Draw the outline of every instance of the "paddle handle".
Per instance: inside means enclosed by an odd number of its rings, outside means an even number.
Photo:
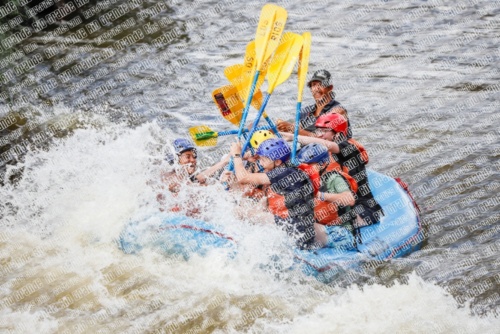
[[[296,113],[294,131],[293,145],[292,146],[291,159],[292,163],[297,166],[299,164],[296,160],[296,156],[298,137],[299,128],[300,116],[301,106],[301,102],[297,102],[297,106]]]
[[[254,93],[258,78],[260,74],[260,70],[257,70],[254,76],[249,95],[247,98],[246,103],[242,117],[240,121],[240,125],[238,133],[238,139],[240,139],[245,125],[249,110]]]
[[[244,154],[250,143],[250,139],[252,138],[253,134],[256,130],[260,119],[262,115],[263,114],[268,102],[271,95],[272,94],[267,94],[261,107],[256,118],[255,119],[251,129],[248,135],[248,138],[245,142],[242,149],[242,155]]]
[[[238,131],[240,130],[228,130],[224,131],[221,131],[217,133],[218,136],[222,136],[238,134]],[[264,126],[257,129],[257,131],[262,130],[268,130],[272,129],[272,126],[268,125],[270,126]],[[250,130],[246,129],[245,128],[244,132],[248,132]]]

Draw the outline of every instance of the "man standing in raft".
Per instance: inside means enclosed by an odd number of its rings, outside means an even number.
[[[325,70],[319,70],[314,73],[312,79],[307,83],[312,95],[315,100],[315,104],[305,107],[301,112],[301,117],[299,135],[308,136],[314,136],[315,126],[316,121],[320,116],[331,113],[337,113],[347,117],[347,111],[339,102],[335,100],[335,95],[333,91],[334,86],[331,82],[331,73]],[[277,127],[279,131],[286,132],[293,132],[294,124],[284,121],[278,121]],[[348,120],[348,127],[347,138],[351,138],[353,134]]]

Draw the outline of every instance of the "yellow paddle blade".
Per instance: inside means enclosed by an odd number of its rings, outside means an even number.
[[[255,41],[251,40],[247,45],[245,54],[244,59],[244,65],[247,72],[251,73],[253,70],[256,64],[256,62]]]
[[[255,41],[252,41],[247,44],[245,55],[244,57],[245,75],[248,75],[250,78],[250,83],[253,78],[252,76],[252,72],[255,68],[257,64],[256,60],[256,56]],[[260,73],[265,77],[265,74],[269,65],[271,59],[270,55],[263,63],[260,69]]]
[[[206,125],[198,126],[189,128],[188,131],[195,144],[198,146],[216,146],[217,142],[218,133],[214,131]]]
[[[244,100],[248,97],[249,91],[251,83],[251,79],[246,70],[245,65],[241,64],[236,64],[225,68],[224,73],[226,77],[230,82],[240,93],[240,94],[244,94]],[[257,87],[260,87],[264,81],[265,78],[260,76],[257,83]]]
[[[257,91],[256,91],[253,97],[251,104],[256,110],[260,110],[260,108],[263,102],[263,95],[260,89]]]
[[[242,117],[242,112],[244,108],[240,98],[239,98],[237,89],[232,85],[227,85],[216,89],[212,92],[212,96],[213,100],[217,106],[221,114],[225,119],[238,126]]]
[[[287,18],[287,11],[283,8],[273,4],[267,4],[262,8],[255,39],[256,61],[255,69],[260,70],[265,60],[273,54],[279,44],[282,33],[283,33]]]
[[[310,55],[311,39],[311,32],[306,32],[302,34],[303,40],[303,45],[299,55],[298,76],[298,95],[297,102],[302,102],[303,91],[306,80],[308,69],[309,59]]]
[[[246,65],[238,64],[227,67],[224,71],[225,76],[236,89],[238,91],[238,95],[244,104],[249,93],[251,82],[251,76],[244,73],[248,73],[245,66]],[[255,90],[257,92],[264,81],[266,76],[259,76]],[[254,101],[256,92],[252,100],[252,106],[254,106]]]
[[[269,86],[268,87],[268,94],[272,93],[275,87],[284,82],[290,75],[298,59],[303,43],[303,37],[297,34],[286,32],[283,36],[283,42],[278,47],[272,59],[267,73]]]

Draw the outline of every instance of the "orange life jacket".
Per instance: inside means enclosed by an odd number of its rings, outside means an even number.
[[[358,185],[356,180],[348,174],[349,169],[345,166],[342,167],[333,157],[334,156],[330,155],[330,163],[327,167],[325,173],[333,171],[336,171],[347,181],[350,188],[352,190],[354,194],[356,193],[358,189]],[[363,147],[363,151],[366,152],[364,149]]]
[[[265,185],[264,190],[267,196],[268,202],[268,206],[269,210],[273,215],[278,216],[284,219],[285,219],[289,216],[288,212],[288,208],[285,205],[285,200],[284,196],[279,194],[275,192],[271,189],[270,185]]]
[[[314,209],[316,221],[320,224],[327,225],[339,225],[344,224],[347,216],[343,216],[344,220],[343,222],[341,216],[347,213],[346,207],[338,208],[337,204],[319,200],[315,198],[314,201],[315,205]],[[341,176],[347,183],[354,194],[357,192],[358,188],[357,182],[346,172],[347,168],[342,168],[340,164],[334,160],[332,156],[330,156],[330,162],[323,174],[323,178],[328,178],[327,174],[335,173]],[[303,164],[298,167],[305,171],[312,181],[315,195],[321,188],[323,186],[322,177],[317,169],[312,165]]]
[[[344,223],[340,217],[346,210],[342,208],[339,209],[336,204],[314,199],[315,206],[314,211],[317,222],[324,225],[339,225]],[[269,211],[274,215],[283,218],[288,218],[288,209],[285,204],[285,197],[273,191],[269,185],[265,185],[263,189],[267,195]],[[346,172],[347,168],[343,167],[337,162],[336,162],[331,155],[329,164],[323,175],[332,172],[339,174],[347,183],[354,194],[357,192],[358,187],[356,181]],[[318,170],[313,165],[305,164],[301,164],[297,167],[306,173],[309,177],[313,185],[314,195],[319,191],[322,185],[321,177]],[[342,213],[339,215],[339,210]]]
[[[285,204],[285,198],[284,196],[273,191],[270,185],[263,186],[263,188],[268,200],[268,209],[273,215],[278,216],[285,219],[289,217],[288,209]],[[319,173],[317,177],[317,181],[311,177],[308,171],[311,166],[304,164],[300,164],[297,168],[307,173],[313,184],[314,194],[315,196],[319,188]]]
[[[366,164],[368,164],[369,160],[368,152],[366,150],[363,145],[359,143],[359,142],[352,138],[348,139],[347,141],[350,143],[356,146],[357,150],[358,149],[360,153],[361,154],[357,157]]]

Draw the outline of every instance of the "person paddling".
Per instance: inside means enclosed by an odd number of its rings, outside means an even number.
[[[310,89],[312,95],[315,100],[315,104],[303,108],[301,112],[299,135],[310,136],[314,136],[315,127],[315,123],[319,116],[331,113],[338,113],[348,118],[347,111],[335,98],[333,90],[334,87],[331,81],[331,73],[324,69],[315,72],[307,85]],[[288,132],[293,132],[294,124],[286,121],[279,121],[277,125],[279,131]],[[352,133],[350,124],[348,120],[348,127],[347,138],[352,138]]]
[[[320,116],[315,123],[317,138],[299,135],[298,140],[303,144],[317,143],[325,145],[342,167],[346,167],[350,176],[355,179],[358,185],[357,196],[356,202],[353,209],[357,216],[354,226],[356,228],[377,223],[384,214],[382,209],[375,199],[371,191],[366,170],[366,165],[369,161],[367,152],[361,144],[352,138],[347,139],[347,132],[348,126],[346,118],[339,114],[334,113]],[[293,135],[288,133],[282,133],[283,137],[288,140],[293,140]]]
[[[311,181],[306,173],[299,169],[287,164],[291,151],[287,143],[282,138],[271,138],[260,143],[256,152],[260,163],[265,172],[260,173],[250,173],[245,170],[241,155],[241,143],[236,142],[231,145],[230,154],[234,157],[235,174],[238,182],[244,184],[263,185],[267,199],[269,211],[273,214],[277,225],[284,227],[285,231],[295,239],[297,248],[305,249],[316,248],[314,224],[314,193]]]
[[[356,217],[351,208],[355,203],[355,194],[357,190],[357,184],[354,179],[340,169],[332,158],[326,146],[317,143],[313,143],[305,146],[299,151],[297,157],[300,163],[308,164],[311,168],[307,172],[312,180],[316,181],[317,192],[315,198],[315,216],[317,223],[315,225],[316,239],[320,242],[321,246],[343,250],[350,250],[355,249],[355,244],[353,234],[353,224]]]

